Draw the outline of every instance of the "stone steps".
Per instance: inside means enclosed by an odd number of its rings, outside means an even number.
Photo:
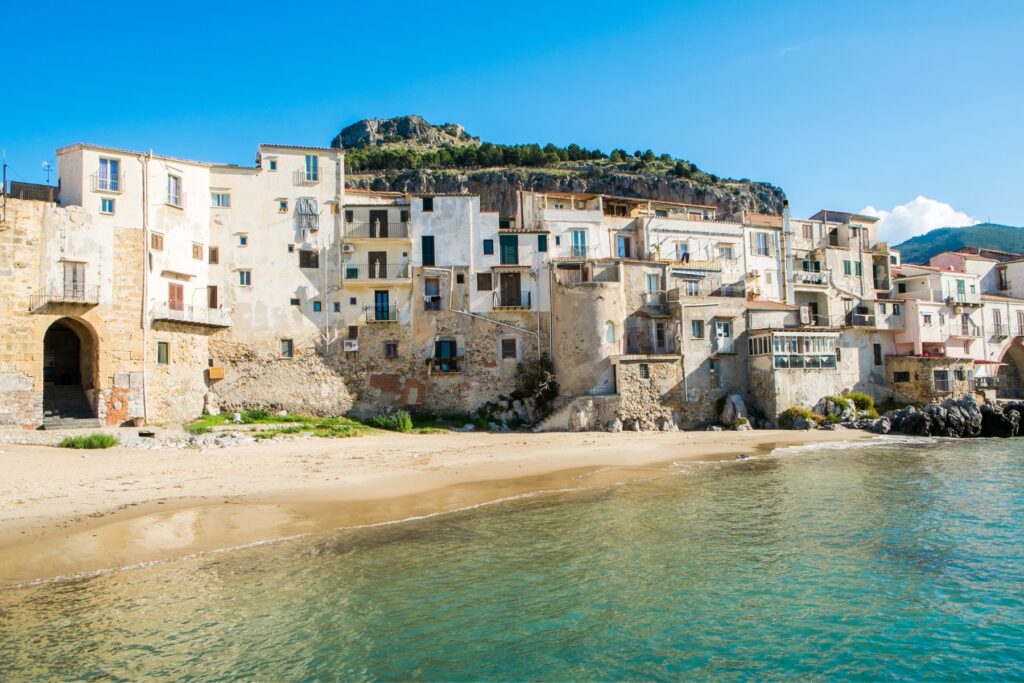
[[[47,386],[44,391],[43,424],[43,429],[80,429],[97,428],[103,426],[94,415],[85,393],[80,386],[58,386]]]
[[[43,421],[42,429],[47,430],[91,429],[98,429],[104,427],[98,418],[46,417]]]

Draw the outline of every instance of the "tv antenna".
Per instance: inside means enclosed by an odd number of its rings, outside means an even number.
[[[53,169],[53,164],[49,161],[42,161],[42,168],[46,175],[46,184],[48,185],[50,181],[50,175]]]

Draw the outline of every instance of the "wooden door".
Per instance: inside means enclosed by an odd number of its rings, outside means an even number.
[[[387,266],[387,252],[379,251],[372,251],[368,253],[369,263],[369,278],[374,279],[384,279],[388,277]]]

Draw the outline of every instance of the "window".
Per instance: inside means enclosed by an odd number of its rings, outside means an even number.
[[[650,369],[648,364],[639,364],[638,371],[639,377],[642,379],[650,379]]]
[[[903,383],[910,382],[910,375],[909,371],[898,371],[893,373],[893,383]]]
[[[476,287],[478,291],[493,291],[492,273],[478,273],[476,277]]]
[[[305,155],[305,180],[309,182],[319,181],[318,160],[318,155]]]
[[[290,299],[290,305],[293,306],[299,306],[301,302],[299,298],[294,298],[294,297]]]
[[[692,280],[685,282],[685,294],[688,296],[700,296],[700,282]]]
[[[465,282],[465,277],[464,273],[457,273],[456,276],[456,283],[459,284],[464,284]]]
[[[100,212],[104,214],[114,214],[115,210],[115,200],[111,198],[101,198],[101,203]]]
[[[168,283],[168,306],[171,311],[184,311],[184,289],[182,284],[178,283]]]
[[[192,243],[192,255],[193,259],[198,260],[203,260],[204,256],[203,250],[203,245],[196,243]]]
[[[96,189],[114,192],[120,192],[120,170],[119,160],[101,158],[99,161]]]
[[[804,224],[802,227],[803,238],[809,240],[813,238],[812,229],[812,225],[808,224]]]
[[[268,170],[274,172],[272,171],[277,171],[278,167],[278,163],[277,159],[268,159]]]
[[[421,239],[422,264],[425,266],[435,266],[435,249],[434,236],[430,235],[422,235]]]
[[[949,392],[951,389],[950,385],[949,370],[934,370],[933,381],[934,389],[939,392]]]
[[[843,274],[848,276],[852,274],[852,262],[848,260],[843,260]]]
[[[923,317],[923,324],[929,327],[932,323],[932,315],[930,314],[924,314]]]
[[[517,340],[513,338],[510,339],[506,338],[501,340],[501,359],[505,360],[508,359],[515,360],[517,357]]]
[[[354,222],[354,210],[345,210],[344,215],[344,219],[346,223],[350,223]]]
[[[586,230],[580,229],[576,229],[571,232],[572,243],[571,256],[576,257],[586,257],[587,253],[587,235]]]
[[[167,184],[167,204],[178,207],[183,206],[182,181],[181,176],[168,175]]]
[[[484,255],[494,255],[494,245],[493,240],[489,239],[485,239],[483,242],[483,251]]]
[[[883,315],[887,314],[887,304],[883,303],[879,303],[878,305],[878,309],[879,313]]]
[[[299,250],[299,268],[318,268],[318,254],[316,251],[308,250]]]
[[[604,327],[603,340],[605,344],[614,344],[616,340],[615,335],[615,329],[614,325],[611,321],[607,321]]]
[[[765,284],[768,285],[772,285],[773,281],[772,275],[773,275],[772,271],[765,271]]]
[[[280,213],[288,213],[288,199],[278,199],[279,206],[278,211]]]
[[[769,237],[770,237],[769,233],[761,232],[756,232],[751,234],[751,247],[755,255],[762,256],[771,256],[771,249]]]
[[[893,265],[897,265],[897,257],[894,255],[890,255],[889,260],[890,258],[890,263]]]
[[[704,321],[700,320],[691,320],[691,337],[694,339],[704,339]]]
[[[281,339],[281,358],[285,359],[289,359],[293,358],[294,354],[294,345],[292,339]]]
[[[341,311],[341,303],[337,301],[336,301],[334,302],[333,303],[333,312],[338,313],[342,312]]]
[[[966,374],[965,370],[961,369],[954,369],[954,380],[961,382],[966,381]]]
[[[434,208],[434,201],[432,197],[423,197],[422,200],[422,212],[432,212]]]
[[[208,247],[208,262],[211,264],[219,264],[219,248],[211,246],[212,247]]]
[[[859,277],[860,276],[862,276],[862,262],[858,261],[856,261],[855,263],[854,261],[855,271],[855,275]]]
[[[398,343],[393,341],[389,341],[384,343],[384,354],[386,359],[397,359],[399,354],[398,353]]]
[[[893,307],[893,314],[896,315],[901,315],[902,313],[902,305],[897,303],[894,303],[892,309]]]
[[[726,260],[733,260],[733,246],[722,246],[719,250],[719,254],[721,259]]]
[[[353,325],[348,327],[347,336],[349,340],[358,340],[358,326]]]
[[[714,359],[709,359],[709,389],[716,389],[720,388],[720,379],[718,361]]]
[[[875,366],[882,366],[882,345],[876,342],[873,346],[873,360]]]
[[[216,208],[230,208],[230,194],[225,192],[212,192],[211,194],[212,206]]]
[[[631,258],[631,242],[628,236],[620,235],[616,235],[616,256],[619,258]]]
[[[291,243],[287,244],[287,249],[288,253],[294,253],[295,249],[295,245]]]
[[[561,244],[560,236],[556,234],[555,239],[555,245],[558,246]]]
[[[432,366],[433,371],[442,373],[459,372],[458,353],[456,342],[450,339],[446,340],[435,340],[434,355]]]
[[[247,287],[251,285],[251,270],[238,270],[239,280],[239,285]]]
[[[897,292],[900,293],[906,293],[907,290],[906,283],[900,282],[901,283],[897,283]]]
[[[150,246],[152,250],[158,251],[162,251],[164,247],[164,236],[159,233],[152,233],[151,235]]]
[[[243,247],[247,247],[249,242],[248,240],[248,236],[244,234],[238,236],[238,246]]]
[[[349,304],[353,306],[357,305],[357,298],[355,297],[350,297],[349,300]]]
[[[547,252],[548,248],[548,236],[544,234],[539,234],[537,237],[538,240],[537,247],[538,252]]]
[[[169,365],[169,342],[157,342],[157,363],[163,365]]]
[[[321,301],[313,301],[313,311],[316,312],[321,312],[322,310],[322,305]]]
[[[666,330],[666,326],[664,322],[657,322],[655,325],[655,352],[662,352],[666,350],[666,343],[667,339]]]
[[[1009,286],[1007,273],[1007,269],[1005,268],[999,268],[997,272],[998,278],[998,290],[1005,290],[1009,289]]]

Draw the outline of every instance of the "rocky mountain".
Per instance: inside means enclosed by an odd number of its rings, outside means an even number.
[[[983,223],[972,226],[937,228],[922,235],[916,236],[894,247],[901,252],[901,259],[907,263],[926,264],[932,256],[945,251],[953,251],[966,246],[974,246],[1014,253],[1024,253],[1024,228],[990,223]]]
[[[536,144],[506,145],[483,142],[456,124],[435,125],[416,115],[384,119],[364,119],[346,127],[332,140],[332,146],[346,149],[346,183],[349,188],[416,193],[465,193],[480,194],[482,209],[510,217],[516,212],[516,189],[556,192],[595,193],[717,206],[721,217],[737,216],[741,211],[780,214],[785,196],[781,189],[768,183],[721,178],[698,168],[694,163],[647,150],[630,153],[618,148],[608,153],[583,148],[574,144],[563,147]]]

